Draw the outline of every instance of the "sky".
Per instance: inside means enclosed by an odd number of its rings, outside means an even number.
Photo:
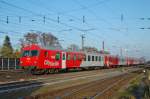
[[[150,5],[150,0],[0,0],[0,45],[2,46],[5,35],[9,35],[14,48],[19,48],[19,39],[23,37],[27,32],[35,32],[39,31],[44,32],[50,32],[57,37],[64,48],[65,48],[71,44],[76,44],[81,48],[81,35],[85,33],[85,46],[90,46],[98,48],[100,51],[102,48],[102,42],[105,41],[105,50],[109,51],[115,55],[121,55],[121,48],[123,56],[141,57],[145,57],[146,59],[150,59],[150,43],[149,45],[150,39],[150,11],[149,13]],[[21,21],[19,21],[19,17],[21,17]],[[8,17],[8,24],[7,21],[7,15]],[[44,15],[45,17],[45,24],[44,21]],[[57,21],[59,16],[59,22]]]

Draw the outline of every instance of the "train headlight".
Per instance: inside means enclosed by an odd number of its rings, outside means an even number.
[[[37,64],[36,60],[35,62],[34,60],[34,64]]]
[[[21,64],[24,62],[20,61]]]

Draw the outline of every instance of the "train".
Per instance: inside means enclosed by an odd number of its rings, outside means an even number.
[[[37,44],[29,44],[31,45],[27,45],[22,48],[22,54],[20,60],[20,65],[23,69],[31,71],[32,74],[36,74],[51,73],[55,73],[60,71],[61,70],[78,69],[76,70],[81,69],[85,70],[87,69],[106,68],[116,68],[122,66],[131,66],[139,64],[142,64],[143,62],[142,60],[138,58],[128,57],[121,57],[117,55],[106,54],[102,53],[95,52],[79,51],[74,51],[56,50],[48,49],[44,48]]]

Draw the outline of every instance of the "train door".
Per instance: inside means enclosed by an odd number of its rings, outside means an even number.
[[[62,52],[62,69],[65,69],[66,67],[66,52]]]
[[[102,55],[100,56],[99,57],[99,58],[101,66],[104,66],[104,56]]]

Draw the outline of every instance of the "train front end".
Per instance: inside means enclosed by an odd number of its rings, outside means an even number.
[[[39,56],[40,47],[37,45],[28,45],[22,48],[22,55],[20,59],[20,65],[23,69],[32,70],[38,68],[39,64],[38,62],[39,58],[38,56]]]

